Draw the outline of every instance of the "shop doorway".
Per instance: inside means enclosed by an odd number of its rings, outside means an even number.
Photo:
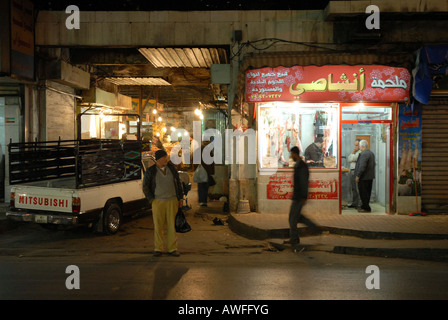
[[[353,214],[359,214],[356,208],[350,208],[354,200],[352,184],[353,182],[351,169],[354,165],[350,166],[350,155],[354,149],[354,143],[356,139],[368,141],[369,149],[375,154],[375,178],[373,182],[370,204],[372,212],[363,214],[370,215],[384,215],[390,212],[391,190],[390,186],[391,178],[391,163],[392,145],[391,141],[392,110],[392,106],[383,106],[355,107],[351,106],[342,108],[341,135],[341,213],[346,215]],[[361,205],[361,201],[358,196],[358,205]]]

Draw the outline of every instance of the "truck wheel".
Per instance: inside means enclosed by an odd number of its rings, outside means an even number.
[[[103,217],[103,224],[104,228],[103,229],[106,234],[115,234],[119,229],[121,224],[122,218],[122,212],[121,208],[118,204],[114,203],[111,203],[105,207],[105,209]]]

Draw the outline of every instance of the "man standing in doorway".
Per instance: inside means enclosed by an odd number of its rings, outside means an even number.
[[[177,244],[177,238],[175,228],[175,219],[178,209],[182,206],[183,196],[182,185],[177,171],[172,163],[168,161],[166,150],[156,150],[155,155],[156,165],[151,166],[145,173],[143,181],[143,191],[150,204],[152,205],[152,213],[154,224],[154,256],[161,256],[163,249],[163,236],[164,230],[166,227],[167,239],[167,250],[169,255],[178,257]]]
[[[300,149],[296,146],[289,151],[294,162],[295,160],[293,182],[293,193],[292,202],[289,215],[290,235],[290,240],[285,242],[291,244],[293,251],[295,251],[297,246],[300,242],[299,234],[297,226],[298,223],[304,223],[314,231],[316,227],[316,225],[301,213],[302,209],[306,202],[308,197],[308,192],[309,170],[307,165],[300,156]]]
[[[359,143],[361,139],[356,139],[354,143],[354,148],[352,152],[348,157],[348,161],[350,170],[350,179],[352,194],[352,204],[347,207],[349,208],[353,208],[358,209],[359,207],[359,202],[358,185],[356,181],[355,171],[356,163],[361,152],[360,148],[359,147]]]
[[[367,140],[361,140],[359,143],[361,153],[358,158],[355,168],[356,181],[358,185],[359,192],[362,203],[361,207],[357,212],[371,212],[371,208],[369,204],[371,195],[373,180],[375,177],[375,157],[373,153],[368,149],[369,147]]]

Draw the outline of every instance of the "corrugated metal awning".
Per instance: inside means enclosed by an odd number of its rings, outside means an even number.
[[[138,86],[142,85],[149,86],[170,86],[171,84],[163,79],[162,78],[146,77],[139,78],[123,77],[124,78],[116,77],[108,77],[104,79],[106,80],[113,83],[117,85],[128,85],[134,86],[132,85]]]
[[[221,48],[140,48],[139,51],[147,60],[157,68],[210,68],[212,64],[220,64],[227,63],[227,56],[225,50]]]

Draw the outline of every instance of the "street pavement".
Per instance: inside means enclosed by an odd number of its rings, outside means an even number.
[[[306,226],[299,224],[299,232],[301,236],[301,243],[303,250],[317,250],[343,254],[427,260],[432,261],[448,261],[448,215],[409,216],[405,215],[369,215],[365,214],[333,215],[314,214],[308,217],[319,226],[317,233],[312,233]],[[194,214],[207,216],[211,220],[217,217],[234,232],[249,239],[260,240],[267,240],[273,249],[281,250],[290,248],[282,244],[289,236],[288,213],[269,214],[252,212],[248,213],[236,213],[224,214],[222,201],[210,201],[207,207],[199,207]],[[0,203],[0,233],[7,229],[10,222],[6,220],[7,204]]]

